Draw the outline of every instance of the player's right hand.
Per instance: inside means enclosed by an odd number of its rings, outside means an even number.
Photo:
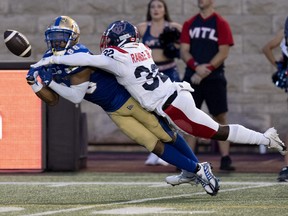
[[[33,84],[37,83],[37,79],[38,73],[39,73],[37,68],[33,68],[31,66],[26,76],[26,80],[29,85],[33,85]]]
[[[39,75],[42,81],[43,82],[47,85],[45,86],[49,86],[49,85],[51,82],[53,78],[52,74],[52,70],[50,68],[46,68],[42,67],[42,70],[39,70]]]

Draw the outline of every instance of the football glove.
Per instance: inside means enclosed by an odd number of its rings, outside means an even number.
[[[51,82],[53,78],[52,71],[50,68],[41,67],[43,68],[40,70],[39,71],[39,75],[43,83],[45,83],[46,87],[47,85],[48,87]]]
[[[37,78],[39,71],[38,73],[39,68],[35,68],[31,67],[30,68],[26,76],[26,80],[29,85],[33,85],[33,84],[37,83]]]

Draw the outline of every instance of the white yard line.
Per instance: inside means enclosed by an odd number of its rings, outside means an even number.
[[[42,185],[52,186],[59,187],[71,186],[94,185],[121,185],[132,186],[143,185],[164,186],[171,186],[164,182],[0,182],[0,186],[3,185],[33,185],[37,186]],[[276,184],[284,184],[286,183],[270,182],[222,182],[221,180],[220,184],[223,185],[255,185]]]
[[[197,195],[202,195],[207,193],[203,191],[203,192],[192,193],[172,196],[159,197],[155,198],[148,198],[128,201],[112,203],[87,206],[80,207],[60,210],[35,213],[36,214],[22,215],[25,216],[41,216],[50,215],[68,212],[72,212],[84,210],[91,209],[98,207],[104,207],[108,206],[121,205],[137,203],[142,203],[150,201],[167,199],[171,199],[185,197],[189,197]],[[131,182],[57,182],[53,183],[49,182],[26,182],[27,184],[25,185],[60,185],[65,184],[65,186],[72,185],[98,184],[99,185],[140,185],[138,184],[145,185],[151,185],[155,184],[159,185],[163,185],[165,183],[157,182],[144,182],[140,183],[140,182],[135,183]],[[244,190],[254,188],[264,187],[268,187],[276,185],[282,183],[272,182],[221,182],[222,185],[248,185],[241,187],[226,189],[221,189],[219,192],[221,193],[233,191]],[[0,182],[0,185],[6,184],[17,185],[24,185],[25,182]]]

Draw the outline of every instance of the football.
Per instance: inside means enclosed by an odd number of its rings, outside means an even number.
[[[9,50],[9,51],[18,56],[23,57],[29,57],[31,54],[31,46],[27,38],[21,33],[15,30],[9,30],[9,29],[4,32],[4,41],[6,46]]]

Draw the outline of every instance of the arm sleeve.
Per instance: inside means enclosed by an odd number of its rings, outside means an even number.
[[[190,43],[189,30],[189,23],[190,22],[186,21],[183,26],[180,38],[180,42],[182,43],[186,43],[188,44]]]
[[[89,82],[84,82],[78,85],[72,85],[69,87],[59,84],[53,81],[52,81],[49,86],[52,89],[61,96],[66,99],[76,104],[81,102],[83,99],[86,93],[87,87],[88,89]]]
[[[223,19],[218,19],[218,23],[219,22],[217,26],[218,30],[218,44],[221,45],[226,45],[233,46],[234,44],[232,33],[232,32],[229,25],[227,21]]]
[[[86,53],[74,53],[76,54],[61,56],[53,56],[52,61],[50,61],[50,63],[55,64],[63,64],[71,66],[88,66],[100,68],[113,74],[118,75],[116,68],[115,70],[115,65],[118,61],[112,58],[108,57],[104,55],[93,55]]]
[[[72,55],[58,56],[53,56],[53,59],[51,63],[68,65],[71,66],[88,66],[95,67],[110,71],[111,71],[112,67],[113,69],[112,65],[115,64],[115,60],[112,59],[112,58],[102,55],[93,55],[86,53],[76,53]]]

